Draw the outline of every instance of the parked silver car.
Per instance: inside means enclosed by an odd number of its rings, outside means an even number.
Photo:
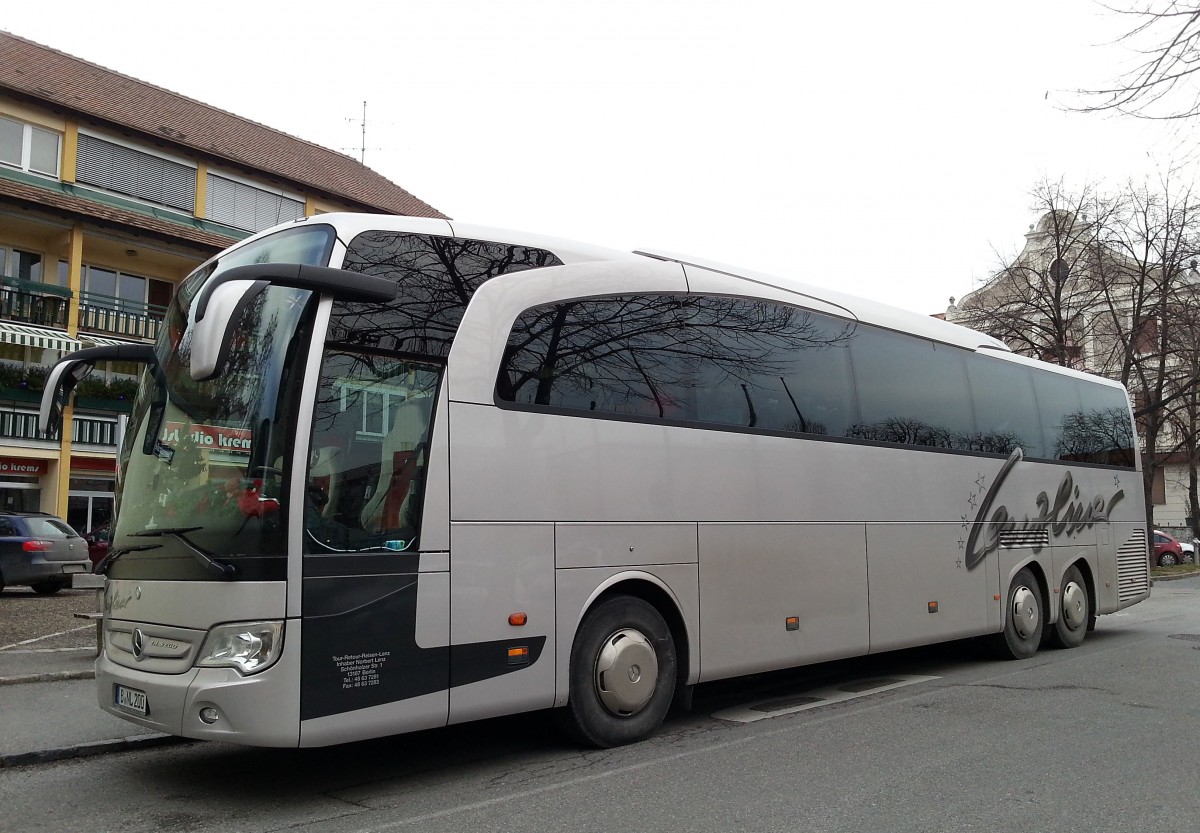
[[[7,585],[29,585],[37,594],[50,595],[71,585],[73,574],[91,571],[87,543],[63,520],[48,514],[24,512],[0,512],[0,591]]]

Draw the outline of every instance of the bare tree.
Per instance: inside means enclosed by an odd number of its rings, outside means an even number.
[[[1118,206],[1099,194],[1097,186],[1086,185],[1076,192],[1069,190],[1062,181],[1041,180],[1031,191],[1031,210],[1042,217],[1037,226],[1032,226],[1023,251],[1007,261],[980,289],[963,299],[952,319],[1001,339],[1018,352],[1064,366],[1082,366],[1082,346],[1091,334],[1092,313],[1104,294],[1093,279],[1097,269],[1093,261],[1104,254],[1094,243]]]
[[[1134,412],[1142,435],[1144,488],[1149,512],[1154,480],[1174,444],[1170,420],[1171,410],[1196,388],[1197,378],[1180,374],[1180,349],[1187,332],[1180,319],[1194,301],[1195,275],[1191,265],[1197,255],[1197,240],[1200,235],[1200,207],[1190,189],[1176,189],[1168,179],[1157,186],[1128,186],[1121,215],[1108,225],[1099,244],[1115,255],[1100,262],[1102,269],[1095,280],[1104,293],[1102,320],[1116,339],[1109,365],[1100,364],[1096,369],[1121,381],[1134,395]]]
[[[1144,486],[1149,517],[1154,479],[1167,460],[1164,452],[1177,450],[1174,414],[1196,395],[1198,378],[1181,352],[1197,343],[1187,326],[1197,302],[1197,278],[1194,266],[1200,234],[1200,207],[1190,189],[1179,189],[1168,179],[1154,186],[1130,184],[1117,192],[1101,194],[1094,187],[1068,193],[1060,183],[1041,183],[1034,191],[1035,207],[1046,210],[1022,253],[960,304],[951,319],[999,336],[1016,351],[1065,365],[1074,365],[1121,381],[1130,392],[1142,442]]]
[[[1173,401],[1167,416],[1171,427],[1178,440],[1174,455],[1186,463],[1189,520],[1193,537],[1200,537],[1200,423],[1200,387],[1193,383],[1200,375],[1200,296],[1194,283],[1188,300],[1186,296],[1173,312],[1175,347],[1178,363],[1170,380],[1173,390],[1182,390],[1183,395]],[[1194,261],[1189,267],[1195,275],[1196,267]]]
[[[1126,16],[1132,25],[1118,41],[1132,48],[1142,58],[1139,64],[1119,77],[1107,88],[1079,91],[1090,103],[1076,109],[1086,112],[1114,111],[1143,118],[1171,120],[1192,118],[1200,114],[1200,89],[1193,75],[1200,67],[1200,3],[1175,0],[1143,0],[1139,8],[1129,9],[1106,7],[1115,14]]]

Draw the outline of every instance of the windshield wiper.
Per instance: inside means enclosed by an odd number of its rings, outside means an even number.
[[[203,529],[200,525],[190,527],[172,527],[148,529],[143,531],[130,534],[130,537],[161,537],[167,535],[172,535],[181,536],[182,534]]]
[[[126,553],[161,548],[163,544],[146,544],[116,549],[110,549],[109,553],[95,566],[94,573],[99,574],[105,574],[110,565]]]
[[[174,527],[150,529],[131,534],[130,537],[160,537],[172,534],[185,544],[191,555],[217,577],[227,580],[232,579],[238,570],[234,565],[212,558],[187,539],[184,534],[203,529],[200,525],[190,527]]]

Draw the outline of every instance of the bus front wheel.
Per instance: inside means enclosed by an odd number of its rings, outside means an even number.
[[[677,656],[671,633],[661,614],[648,602],[632,596],[616,596],[601,603],[584,617],[573,644],[570,665],[570,692],[568,704],[559,712],[563,728],[577,740],[602,748],[630,743],[646,737],[660,725],[670,706],[677,676]]]
[[[1005,622],[1003,631],[995,635],[993,644],[1002,659],[1025,659],[1033,656],[1038,649],[1043,636],[1044,620],[1040,583],[1028,568],[1022,568],[1014,577],[1008,590],[1004,612]]]

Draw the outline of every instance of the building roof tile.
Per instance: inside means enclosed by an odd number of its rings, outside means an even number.
[[[345,155],[297,138],[252,121],[0,30],[0,89],[60,107],[68,113],[122,127],[153,139],[168,141],[210,159],[221,160],[251,170],[269,173],[328,195],[385,212],[415,216],[446,218],[443,214],[363,164]]]

